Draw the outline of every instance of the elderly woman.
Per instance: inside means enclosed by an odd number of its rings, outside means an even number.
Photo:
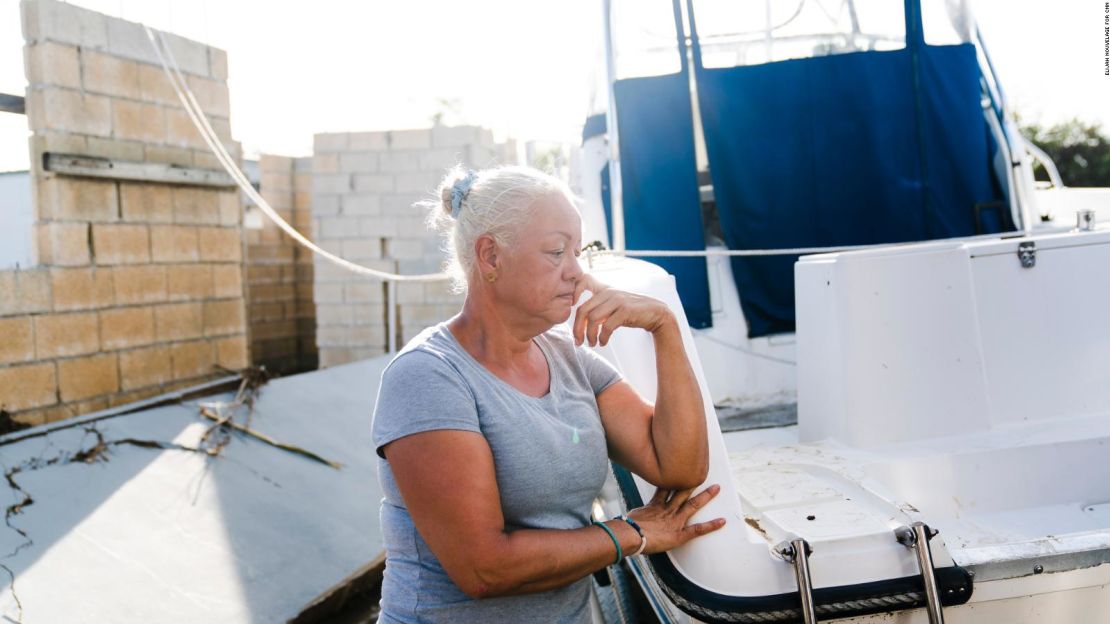
[[[447,233],[449,261],[466,296],[460,314],[419,334],[392,360],[383,375],[372,426],[383,493],[381,518],[387,555],[380,619],[384,622],[589,622],[590,574],[629,555],[665,551],[724,525],[724,519],[687,525],[690,516],[720,490],[715,485],[692,497],[691,493],[707,476],[708,454],[702,396],[684,350],[677,319],[663,302],[599,284],[580,267],[581,220],[567,187],[558,180],[526,167],[502,167],[477,173],[454,170],[444,180],[429,219]],[[582,344],[604,345],[620,326],[652,333],[657,361],[658,395],[654,405],[643,400],[609,363]],[[591,522],[591,506],[606,478],[610,458],[660,488],[649,505],[603,523]],[[563,325],[586,290],[593,295],[579,307],[571,329]]]

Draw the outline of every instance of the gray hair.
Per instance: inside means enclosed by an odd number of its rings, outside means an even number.
[[[519,233],[532,217],[539,199],[562,194],[575,206],[574,196],[565,183],[554,177],[529,167],[519,166],[504,166],[481,170],[463,199],[456,216],[452,216],[452,192],[455,184],[465,179],[468,173],[465,168],[458,166],[448,172],[437,188],[436,198],[422,203],[428,211],[427,224],[442,234],[447,258],[444,269],[452,276],[454,293],[467,292],[468,279],[476,264],[475,243],[480,236],[489,235],[502,248],[512,248]]]

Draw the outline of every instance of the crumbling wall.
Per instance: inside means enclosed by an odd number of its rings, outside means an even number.
[[[313,280],[313,253],[295,242],[269,219],[262,217],[261,227],[245,229],[247,249],[248,314],[250,326],[252,363],[285,374],[316,369],[318,359],[316,343],[315,306],[312,296]],[[301,232],[307,234],[311,232],[310,190],[311,186],[311,159],[264,155],[260,159],[260,193],[279,215]]]
[[[220,366],[239,369],[248,363],[243,287],[241,213],[234,189],[63,175],[43,169],[43,156],[48,152],[213,169],[219,167],[179,103],[140,25],[51,0],[26,0],[21,4],[27,76],[26,111],[33,135],[30,141],[37,266],[0,273],[0,407],[24,423],[41,423],[140,399],[212,377]],[[174,55],[221,139],[238,153],[230,137],[226,55],[223,51],[167,34]]]
[[[440,272],[442,265],[439,236],[426,228],[424,211],[413,203],[430,197],[447,169],[457,164],[478,168],[513,162],[505,146],[495,144],[491,132],[476,126],[438,127],[427,129],[320,134],[314,140],[312,195],[313,233],[320,246],[344,258],[378,269],[405,274]],[[388,290],[381,281],[355,275],[320,258],[315,259],[315,290],[317,338],[321,368],[386,353],[389,345],[386,324],[389,305],[396,307],[396,338],[398,347],[427,327],[450,316],[459,310],[462,298],[449,292],[447,283],[398,283],[395,301],[388,301]]]

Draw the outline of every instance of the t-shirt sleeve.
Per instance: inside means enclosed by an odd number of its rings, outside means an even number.
[[[468,385],[456,369],[438,356],[415,349],[400,355],[392,361],[383,373],[372,421],[372,438],[377,454],[384,458],[382,448],[391,442],[406,436],[433,430],[460,430],[481,433],[475,399]]]
[[[595,396],[613,384],[622,379],[620,372],[607,360],[592,349],[583,345],[575,349]]]

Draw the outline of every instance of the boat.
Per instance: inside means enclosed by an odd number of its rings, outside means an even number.
[[[586,259],[603,282],[663,299],[677,313],[705,401],[710,450],[709,483],[723,490],[693,521],[726,517],[726,527],[667,553],[629,558],[598,577],[598,620],[680,622],[1094,622],[1110,620],[1110,492],[1099,475],[1110,472],[1110,327],[1096,316],[1110,304],[1110,237],[1110,189],[1065,188],[1049,158],[1020,135],[967,3],[906,0],[900,7],[845,0],[834,10],[809,0],[737,9],[709,0],[665,3],[605,3],[609,106],[584,132],[583,168],[596,178],[585,187],[585,240],[597,240]],[[648,400],[656,394],[651,337],[626,330],[599,349]],[[594,511],[599,519],[642,505],[655,489],[617,464]],[[643,61],[624,75],[619,47],[632,31],[641,57],[670,59],[665,73],[645,74]],[[620,24],[629,11],[650,23],[637,30]],[[1051,182],[1036,182],[1032,169],[1040,162]]]

